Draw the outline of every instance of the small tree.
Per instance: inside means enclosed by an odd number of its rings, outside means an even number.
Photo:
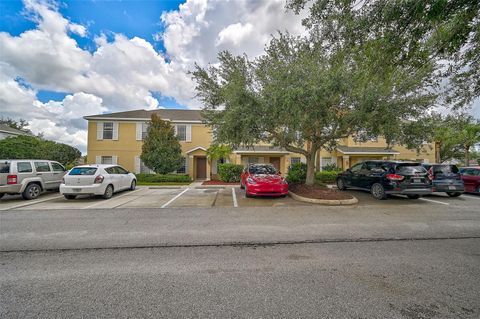
[[[147,132],[147,136],[142,147],[142,153],[140,157],[145,165],[157,173],[162,174],[167,174],[177,170],[183,166],[184,159],[181,155],[181,147],[178,139],[175,135],[173,126],[168,122],[163,120],[154,113],[151,115],[151,121]]]
[[[207,156],[212,160],[227,159],[232,152],[232,148],[228,145],[222,144],[212,144],[207,150]]]

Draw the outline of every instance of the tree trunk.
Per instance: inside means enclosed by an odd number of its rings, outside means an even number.
[[[304,183],[307,185],[313,185],[315,181],[315,151],[312,151],[311,153],[306,156],[307,166],[306,182]]]
[[[442,162],[441,157],[441,153],[440,155],[441,149],[441,142],[436,142],[434,148],[435,146],[435,161],[436,163],[440,163]]]
[[[469,148],[470,148],[469,146],[465,146],[465,166],[469,166]]]

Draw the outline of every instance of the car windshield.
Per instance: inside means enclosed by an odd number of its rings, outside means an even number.
[[[403,164],[398,164],[396,168],[396,172],[400,174],[408,174],[425,173],[427,172],[425,168],[420,164],[412,163],[405,163]]]
[[[69,173],[69,175],[94,175],[97,169],[98,168],[92,167],[74,167]]]
[[[437,165],[439,166],[434,166],[433,171],[436,174],[458,174],[459,172],[458,168],[454,165]]]
[[[250,166],[249,171],[252,174],[256,174],[254,175],[261,174],[266,174],[264,175],[272,174],[276,174],[276,171],[274,167],[270,165],[252,165],[254,166]]]
[[[10,163],[7,163],[3,162],[5,163],[0,163],[0,173],[9,173],[10,169]]]

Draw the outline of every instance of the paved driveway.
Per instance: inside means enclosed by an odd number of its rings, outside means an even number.
[[[283,198],[268,197],[262,198],[246,198],[244,191],[237,187],[162,187],[156,188],[140,187],[133,191],[127,191],[115,194],[110,200],[104,200],[98,197],[80,196],[74,200],[67,200],[61,194],[53,192],[46,193],[35,200],[25,201],[19,196],[5,196],[0,202],[0,210],[39,210],[62,209],[101,209],[124,208],[155,208],[196,207],[200,208],[213,207],[287,207],[310,206],[315,205],[296,201],[289,197]],[[359,203],[349,208],[361,206],[372,206],[383,208],[403,206],[407,207],[428,206],[449,206],[457,208],[466,207],[474,207],[480,204],[480,196],[469,194],[456,198],[451,198],[443,194],[437,194],[423,197],[417,200],[412,200],[402,196],[390,196],[388,200],[379,201],[373,198],[368,192],[360,191],[347,191],[359,199]]]

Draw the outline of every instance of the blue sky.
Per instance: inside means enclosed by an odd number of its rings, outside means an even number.
[[[104,34],[110,42],[114,35],[120,33],[130,38],[139,37],[149,41],[158,52],[166,52],[162,41],[155,41],[154,35],[163,31],[164,27],[160,20],[161,12],[176,10],[183,1],[175,0],[150,1],[132,0],[128,1],[116,0],[109,1],[84,0],[80,1],[64,1],[58,4],[59,12],[70,21],[87,27],[88,31],[86,38],[79,36],[74,33],[69,34],[71,38],[75,39],[79,47],[93,53],[97,47],[94,41],[94,37]],[[0,2],[0,11],[2,19],[0,19],[0,31],[4,31],[13,36],[17,36],[28,30],[35,29],[36,24],[31,18],[31,14],[26,11],[22,0],[8,0]],[[39,89],[37,96],[38,100],[45,103],[51,100],[60,101],[73,92],[62,92]],[[161,106],[169,108],[184,108],[184,106],[176,102],[174,98],[163,96],[158,92],[151,93],[159,101]]]

